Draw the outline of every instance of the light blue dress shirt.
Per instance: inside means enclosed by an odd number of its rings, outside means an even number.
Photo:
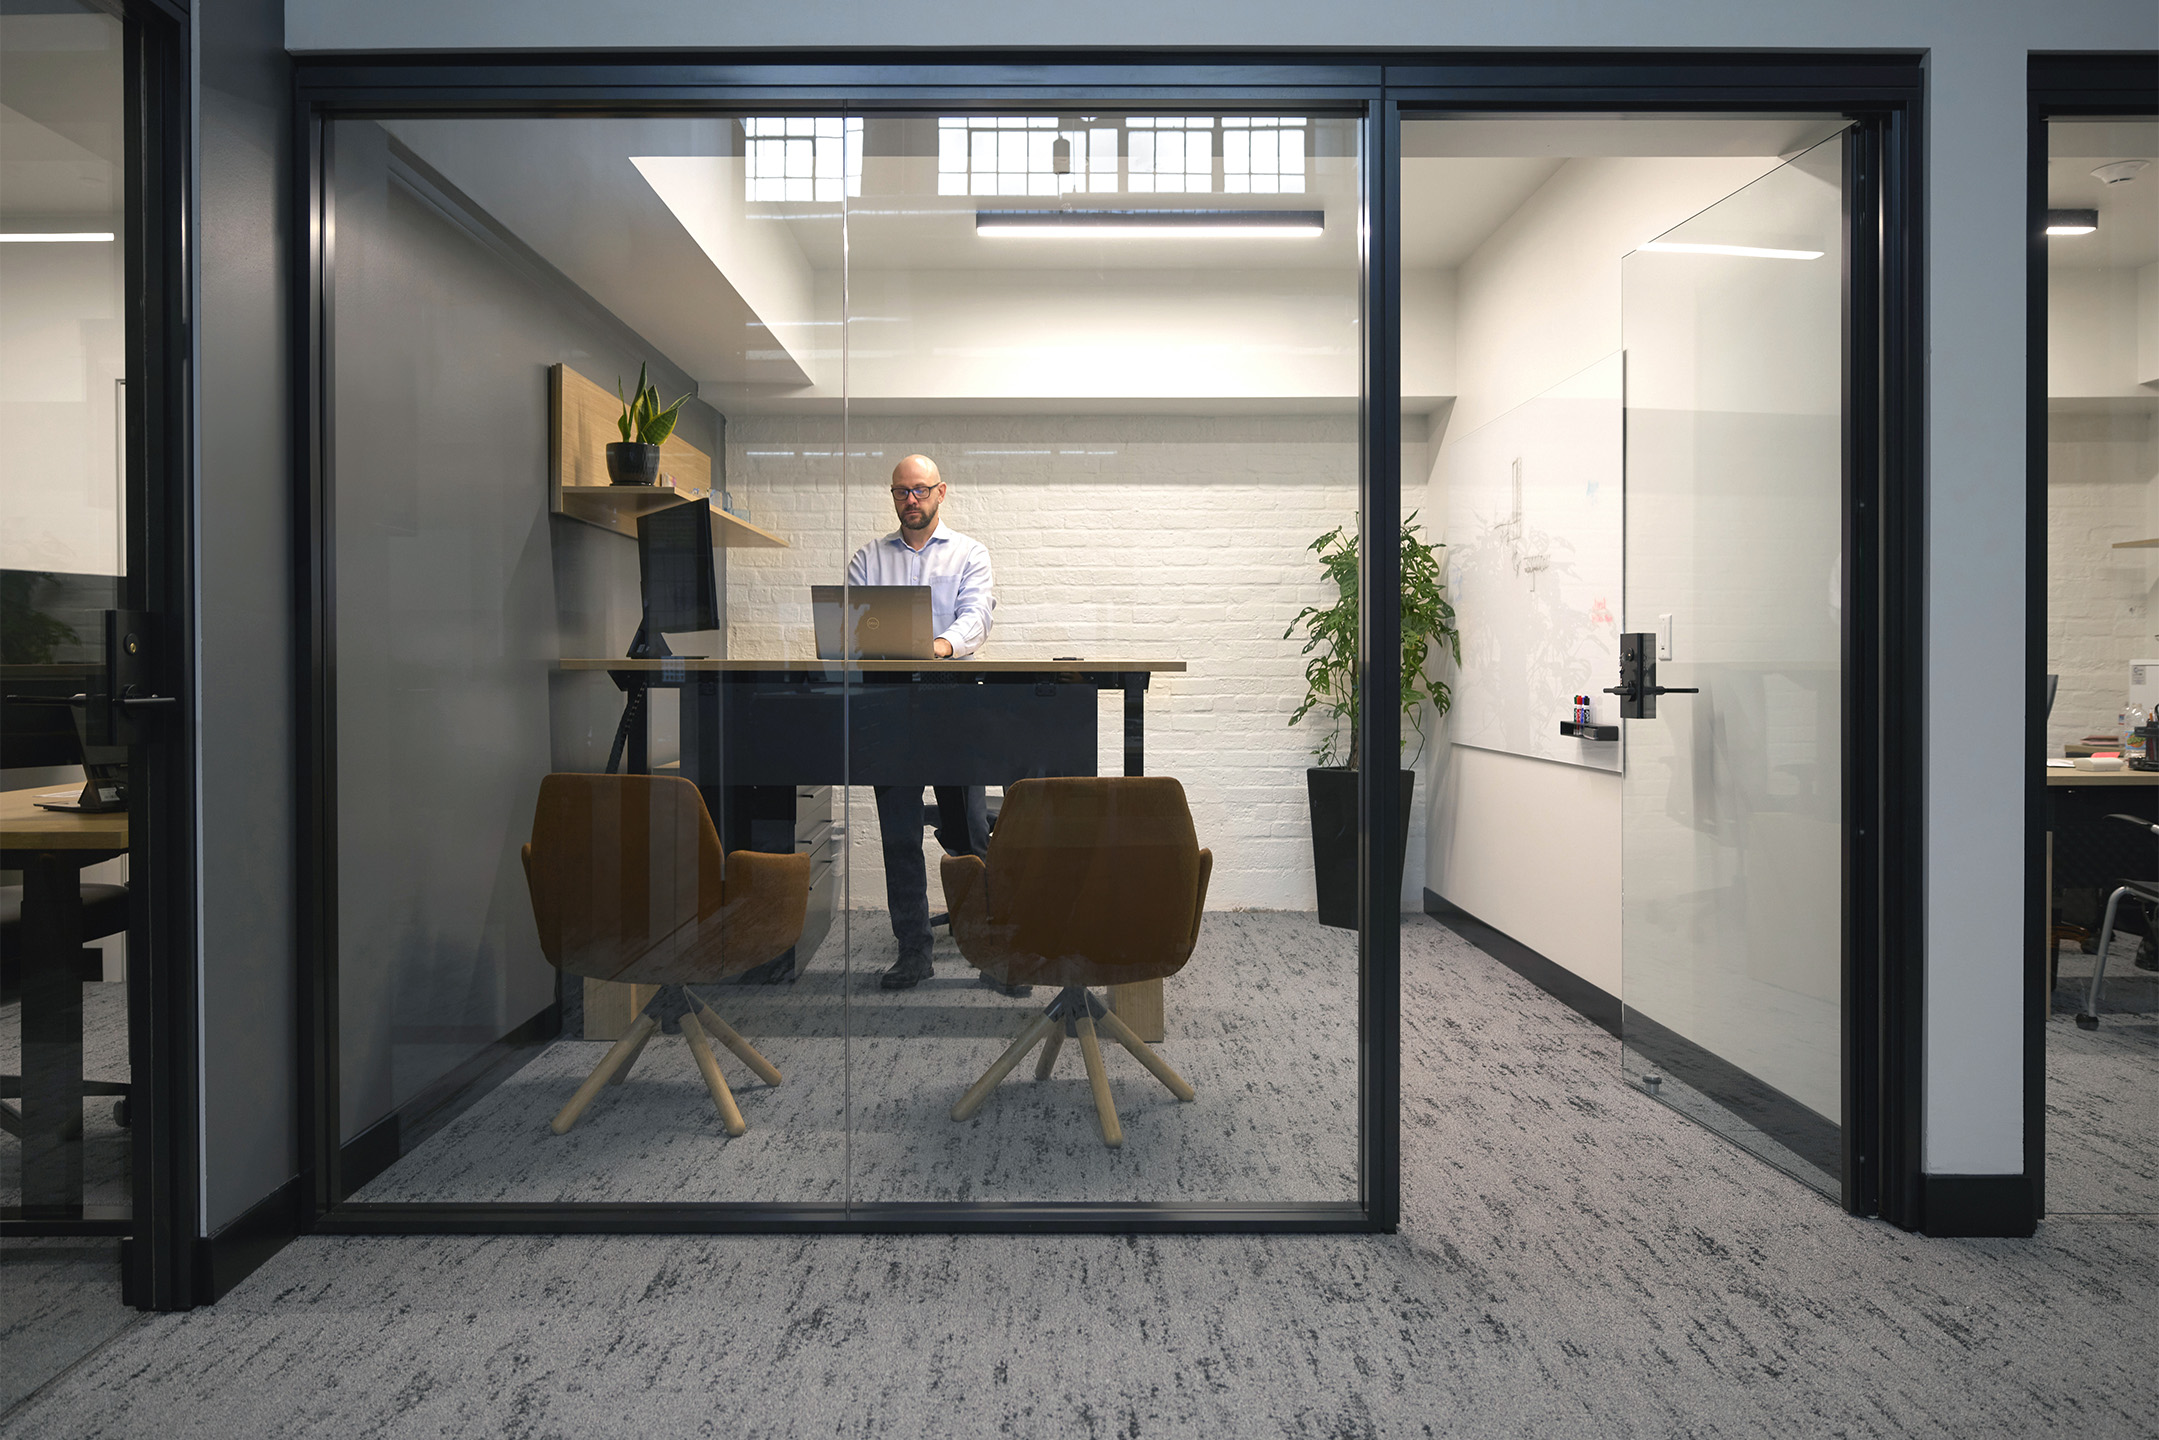
[[[937,636],[949,642],[955,658],[972,654],[986,641],[991,629],[995,604],[989,553],[983,544],[940,523],[919,552],[908,545],[898,529],[858,549],[847,567],[847,582],[852,585],[927,585],[931,588],[932,618]]]

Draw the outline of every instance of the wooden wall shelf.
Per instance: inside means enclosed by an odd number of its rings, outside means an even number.
[[[2159,548],[2159,538],[2113,543],[2112,548]]]
[[[622,405],[615,395],[563,364],[550,367],[550,510],[634,539],[639,516],[701,499],[713,510],[715,545],[739,548],[787,548],[788,542],[775,533],[726,512],[711,497],[711,460],[703,451],[674,435],[661,446],[661,474],[674,480],[674,487],[614,486],[606,472],[605,445],[621,438],[616,423]]]

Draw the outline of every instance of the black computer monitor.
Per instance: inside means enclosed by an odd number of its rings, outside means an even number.
[[[647,514],[637,520],[642,609],[640,630],[629,654],[634,658],[669,655],[663,633],[713,630],[721,626],[710,505],[700,499]]]

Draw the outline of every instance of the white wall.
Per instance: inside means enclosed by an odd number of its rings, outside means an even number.
[[[93,575],[121,574],[117,381],[125,374],[121,247],[115,242],[9,244],[0,247],[0,568]]]
[[[951,487],[942,519],[990,548],[998,609],[985,658],[1117,655],[1185,660],[1187,673],[1157,676],[1146,698],[1146,770],[1184,783],[1201,841],[1215,852],[1208,907],[1309,910],[1314,904],[1304,771],[1316,736],[1312,720],[1292,730],[1286,721],[1303,693],[1301,642],[1282,638],[1300,607],[1332,599],[1307,544],[1330,527],[1356,524],[1357,441],[1354,415],[1211,418],[1169,415],[854,417],[848,432],[849,469],[841,480],[837,417],[735,415],[727,428],[730,487],[791,549],[730,549],[727,571],[730,654],[746,658],[813,653],[808,587],[837,581],[852,550],[895,527],[887,491],[891,467],[910,452],[931,455]],[[851,895],[855,906],[883,906],[883,869],[872,795],[865,788],[852,795]],[[1122,700],[1105,696],[1100,711],[1101,773],[1122,770]]]
[[[1088,7],[988,0],[809,0],[787,7],[716,7],[690,0],[632,0],[599,8],[576,0],[489,0],[447,8],[431,0],[287,0],[287,43],[296,49],[610,48],[633,36],[685,46],[815,48],[842,36],[849,46],[1181,46],[1322,47],[1911,48],[1927,55],[1928,462],[1927,731],[1955,730],[1959,744],[1927,759],[1926,1169],[1935,1173],[2017,1173],[2023,1168],[2021,927],[2024,896],[2021,827],[2002,821],[2023,808],[2023,716],[1997,700],[2021,688],[2024,620],[2024,363],[2026,88],[2029,52],[2159,47],[2159,11],[2143,0],[1808,0],[1739,6],[1724,0],[1647,0],[1586,6],[1577,0],[1523,0],[1508,6],[1434,6],[1421,0],[1353,0],[1329,8],[1278,0],[1162,6],[1149,0],[1110,0]]]
[[[2090,733],[2111,733],[2127,697],[2130,661],[2159,657],[2159,550],[2114,550],[2113,543],[2159,536],[2159,414],[2087,412],[2050,414],[2048,436],[2047,667],[2060,677],[2056,701],[2046,723],[2047,751],[2059,756],[2062,744]]]
[[[1621,348],[1620,256],[1775,167],[1775,158],[1605,158],[1569,160],[1459,268],[1456,290],[1455,370],[1459,394],[1445,430],[1449,444]],[[1429,821],[1428,882],[1436,893],[1616,996],[1620,990],[1620,775],[1508,753],[1449,746]],[[1449,515],[1440,472],[1435,469],[1425,505],[1434,517]],[[1553,903],[1553,855],[1567,855],[1564,906]]]
[[[2152,385],[2138,383],[2149,378],[2140,367],[2140,350],[2159,350],[2142,332],[2152,328],[2159,315],[2147,320],[2139,313],[2140,272],[2124,269],[2088,268],[2054,268],[2048,275],[2048,393],[2050,397],[2137,397],[2159,399]],[[2159,294],[2159,265],[2147,266],[2143,288]]]

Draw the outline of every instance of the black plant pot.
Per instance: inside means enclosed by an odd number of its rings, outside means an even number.
[[[660,446],[634,442],[614,442],[606,445],[606,462],[611,481],[614,485],[654,485],[659,472]]]
[[[1319,920],[1324,925],[1355,930],[1358,925],[1358,850],[1359,828],[1358,771],[1346,768],[1308,768],[1307,775]],[[1400,773],[1400,831],[1389,868],[1394,888],[1399,892],[1405,858],[1416,772],[1404,768]]]

